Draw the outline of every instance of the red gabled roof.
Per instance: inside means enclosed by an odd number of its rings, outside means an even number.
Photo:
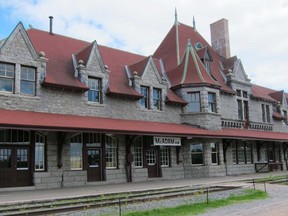
[[[89,59],[90,55],[91,54],[94,43],[91,43],[91,44],[79,52],[75,55],[77,60],[77,61],[82,60],[83,60],[83,64],[86,65]]]
[[[135,120],[130,120],[106,118],[86,116],[81,116],[60,114],[44,113],[27,111],[11,110],[6,110],[0,109],[1,116],[0,121],[0,127],[4,128],[21,129],[46,130],[63,131],[79,131],[83,132],[88,131],[108,133],[123,134],[148,135],[184,136],[201,137],[227,138],[271,141],[288,141],[288,133],[273,132],[267,131],[256,131],[244,129],[227,129],[212,131],[193,127],[188,125],[171,123],[152,122]]]
[[[181,23],[179,23],[178,28],[179,53],[181,59],[185,53],[184,53],[186,45],[188,40],[190,40],[192,45],[193,45],[199,42],[205,47],[209,50],[213,60],[211,63],[211,72],[212,76],[216,79],[221,86],[221,90],[230,93],[234,93],[234,91],[226,84],[224,79],[220,71],[221,71],[222,58],[214,51],[206,40],[200,35],[198,31],[191,27]],[[174,69],[178,66],[177,61],[177,56],[176,29],[176,25],[173,25],[172,27],[155,52],[154,51],[153,57],[163,60],[164,66],[166,71],[170,71]]]
[[[284,93],[283,89],[282,91],[277,91],[269,93],[269,97],[270,96],[281,103],[282,104]]]
[[[271,116],[275,119],[281,120],[285,120],[286,119],[285,116],[284,116],[280,113],[273,110],[273,115]]]
[[[129,65],[139,61],[145,58],[144,56],[135,54],[104,46],[98,45],[104,64],[107,65],[110,72],[109,75],[109,88],[107,93],[112,94],[124,95],[128,96],[137,97],[142,97],[141,95],[130,86],[129,85],[129,79],[127,73],[125,69],[125,65]]]
[[[196,53],[190,42],[189,40],[186,49],[185,54],[181,63],[176,68],[172,70],[167,72],[167,76],[168,76],[171,83],[171,87],[173,87],[183,85],[188,85],[193,84],[198,85],[200,84],[217,86],[220,87],[220,84],[216,81],[209,75],[200,59]]]
[[[78,79],[74,77],[74,68],[72,60],[72,54],[78,53],[80,49],[81,50],[89,45],[87,42],[55,34],[51,34],[47,32],[35,29],[28,29],[27,32],[32,44],[38,54],[41,51],[45,52],[46,56],[44,57],[48,58],[46,73],[46,76],[43,84],[48,85],[59,86],[68,88],[77,89],[88,90],[88,87],[81,83]]]
[[[138,75],[139,76],[141,77],[147,65],[150,58],[151,57],[147,57],[143,59],[138,62],[135,63],[129,66],[130,71],[132,74],[130,75],[133,75],[134,71],[137,71]]]
[[[277,100],[276,100],[269,95],[269,94],[274,92],[276,91],[265,87],[253,84],[252,84],[251,88],[252,92],[252,96],[255,98],[256,98],[269,101],[272,102],[277,102]]]
[[[167,94],[166,97],[165,102],[169,104],[178,104],[182,106],[184,106],[188,104],[186,101],[185,101],[180,97],[172,90],[168,88],[167,90]]]

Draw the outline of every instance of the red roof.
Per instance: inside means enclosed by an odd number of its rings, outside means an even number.
[[[106,118],[95,117],[45,113],[25,111],[13,110],[6,110],[0,109],[1,116],[0,121],[0,127],[9,128],[13,128],[41,130],[70,131],[88,131],[108,133],[123,134],[159,135],[175,136],[204,137],[227,138],[272,141],[288,141],[288,133],[284,133],[265,131],[256,131],[244,129],[226,129],[214,131],[207,130],[193,127],[188,125],[171,123],[152,122],[135,120],[130,120]]]
[[[216,81],[209,75],[200,59],[196,53],[190,42],[188,42],[186,49],[185,56],[184,54],[183,59],[179,66],[178,66],[174,69],[168,72],[167,73],[167,77],[168,76],[171,83],[171,87],[188,84],[198,84],[211,85],[220,87],[220,84]]]
[[[103,60],[105,65],[107,65],[109,70],[111,71],[109,74],[109,88],[108,93],[113,94],[124,95],[128,96],[137,97],[137,98],[142,97],[141,95],[130,86],[129,85],[129,81],[125,68],[126,64],[127,66],[129,65],[144,59],[146,57],[139,55],[116,49],[111,48],[104,46],[99,45],[99,49]]]
[[[273,102],[277,102],[277,100],[276,100],[269,95],[269,94],[274,92],[276,91],[265,87],[253,84],[252,84],[251,88],[252,92],[252,96],[255,98],[256,98],[269,101]]]
[[[211,63],[211,72],[212,76],[216,79],[221,86],[221,90],[230,93],[234,93],[234,91],[226,84],[224,79],[221,73],[221,64],[222,58],[214,51],[206,40],[200,35],[198,31],[191,27],[181,23],[179,23],[178,28],[178,34],[179,48],[180,60],[183,56],[187,43],[188,39],[190,40],[192,45],[193,45],[199,42],[201,43],[203,47],[207,47],[209,50],[213,60]],[[175,69],[178,65],[177,60],[176,34],[176,25],[173,26],[168,33],[155,52],[154,51],[153,57],[163,60],[165,69],[166,71],[170,71]]]
[[[83,60],[83,64],[86,65],[89,59],[90,55],[91,54],[94,43],[91,43],[91,44],[82,50],[78,53],[77,52],[76,57],[77,61],[82,60]]]
[[[81,83],[78,79],[74,77],[74,68],[72,60],[72,54],[76,54],[81,50],[89,45],[87,42],[55,34],[51,34],[47,32],[35,29],[28,29],[27,33],[37,53],[41,51],[45,52],[46,56],[44,57],[48,58],[46,73],[46,76],[43,84],[46,85],[60,86],[68,88],[80,89],[84,90],[88,90],[88,87]]]
[[[147,65],[150,58],[151,57],[147,57],[145,58],[140,61],[133,64],[129,66],[130,71],[132,74],[130,75],[133,75],[134,71],[137,71],[138,75],[139,76],[141,77]]]

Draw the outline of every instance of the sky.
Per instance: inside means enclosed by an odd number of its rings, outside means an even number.
[[[43,30],[49,31],[49,16],[53,16],[53,32],[59,34],[80,39],[91,42],[95,40],[99,44],[147,56],[152,55],[174,23],[176,7],[179,22],[192,26],[194,16],[196,23],[196,27],[199,33],[210,43],[210,24],[223,18],[229,20],[229,30],[231,55],[237,55],[241,60],[245,70],[252,83],[278,90],[284,90],[288,92],[288,1],[284,0],[170,0],[52,0],[0,0],[0,39],[6,38],[20,21],[24,24],[25,28],[31,27]]]

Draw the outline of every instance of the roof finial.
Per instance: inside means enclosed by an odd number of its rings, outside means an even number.
[[[178,21],[177,12],[177,8],[175,6],[175,25],[178,25]]]
[[[196,29],[196,24],[194,16],[193,17],[193,27],[195,31]]]

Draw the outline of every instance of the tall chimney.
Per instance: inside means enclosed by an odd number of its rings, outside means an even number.
[[[52,31],[53,25],[53,16],[49,16],[50,21],[50,25],[49,32],[52,36],[53,34],[53,29]]]
[[[229,37],[228,20],[227,20],[223,18],[224,19],[222,19],[211,24],[210,23],[211,40],[212,48],[220,55],[225,58],[227,58],[231,57],[230,50],[230,41]]]

